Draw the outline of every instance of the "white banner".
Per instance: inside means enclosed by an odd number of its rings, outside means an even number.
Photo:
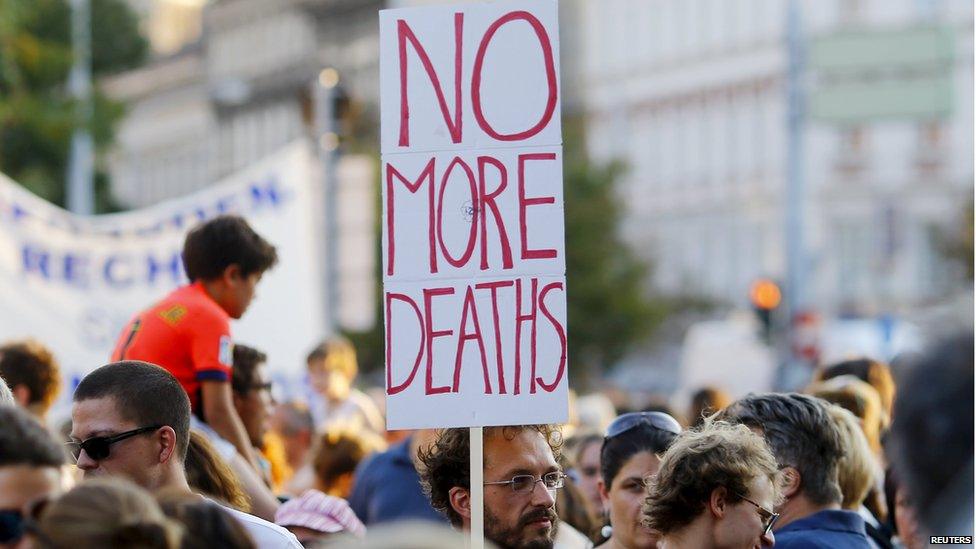
[[[464,427],[566,422],[568,386],[564,217],[563,210],[557,4],[551,0],[535,2],[506,2],[380,11],[384,297],[388,428]]]
[[[271,375],[286,395],[300,393],[307,351],[325,336],[320,247],[323,243],[317,205],[321,200],[314,164],[307,143],[297,142],[206,190],[141,210],[87,218],[75,216],[32,195],[0,174],[0,341],[32,336],[53,350],[61,365],[66,387],[58,403],[68,403],[71,390],[87,372],[107,362],[119,332],[132,315],[155,302],[186,281],[180,257],[185,232],[199,222],[227,212],[244,216],[256,231],[278,248],[279,264],[260,281],[255,298],[243,318],[232,325],[233,340],[268,352]]]

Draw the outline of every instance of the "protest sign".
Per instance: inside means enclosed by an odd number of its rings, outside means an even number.
[[[387,428],[461,427],[564,422],[567,418],[568,369],[557,6],[555,1],[509,2],[388,10],[380,12],[383,221],[382,225],[386,359]]]

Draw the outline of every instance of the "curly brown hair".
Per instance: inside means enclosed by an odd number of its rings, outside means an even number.
[[[423,489],[434,509],[445,515],[454,527],[461,527],[462,519],[450,504],[450,490],[455,487],[460,487],[466,490],[470,489],[470,475],[469,465],[470,457],[469,428],[451,428],[440,431],[434,443],[426,448],[419,448],[418,457],[422,465],[418,471]],[[501,435],[510,440],[523,430],[530,429],[542,433],[558,462],[563,438],[558,426],[550,425],[524,425],[517,426],[485,427],[483,431],[484,438]]]
[[[12,341],[0,346],[0,375],[11,389],[21,385],[25,386],[30,392],[29,406],[36,407],[41,414],[45,414],[60,392],[61,378],[59,365],[50,350],[36,340],[28,339],[19,341]]]
[[[703,512],[713,490],[722,486],[727,490],[729,502],[736,503],[749,493],[749,482],[763,475],[770,480],[774,491],[774,501],[779,502],[780,497],[779,472],[777,462],[762,437],[743,425],[736,425],[706,418],[700,427],[683,432],[664,454],[658,473],[651,481],[643,509],[645,526],[664,535],[682,529]]]

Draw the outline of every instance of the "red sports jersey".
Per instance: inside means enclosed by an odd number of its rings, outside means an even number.
[[[200,413],[200,381],[230,381],[233,349],[229,323],[230,317],[205,291],[201,283],[197,282],[177,289],[153,306],[135,316],[122,331],[112,355],[112,360],[141,360],[162,366],[175,376],[189,396],[194,412]]]

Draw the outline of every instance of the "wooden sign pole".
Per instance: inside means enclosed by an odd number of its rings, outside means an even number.
[[[484,505],[483,444],[483,427],[470,427],[469,432],[470,460],[469,467],[471,510],[470,549],[484,549]]]

